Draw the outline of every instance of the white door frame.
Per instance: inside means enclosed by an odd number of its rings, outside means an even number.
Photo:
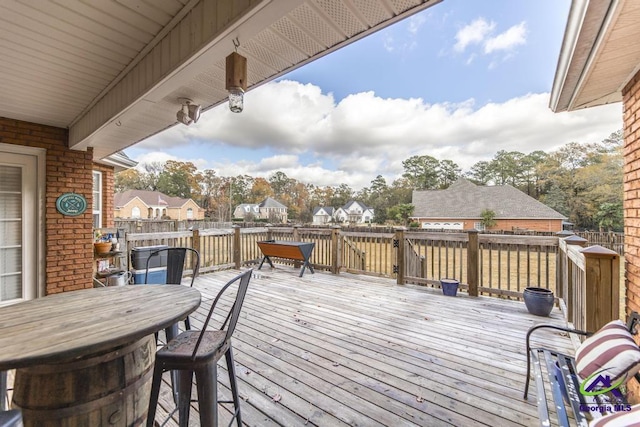
[[[46,183],[45,177],[46,165],[46,149],[10,144],[0,143],[0,160],[3,154],[12,154],[26,156],[31,156],[35,159],[36,170],[27,171],[31,176],[35,176],[35,189],[32,188],[28,191],[35,191],[34,197],[28,197],[23,212],[23,272],[31,271],[23,275],[23,299],[29,299],[43,297],[46,293],[46,273],[45,240],[45,205]],[[28,263],[32,263],[31,268],[35,265],[35,269],[26,268]],[[29,282],[35,284],[35,288],[26,286]],[[29,223],[34,224],[36,227],[28,227]],[[25,249],[29,249],[30,253],[25,253]]]

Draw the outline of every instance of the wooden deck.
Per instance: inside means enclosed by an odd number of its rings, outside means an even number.
[[[523,303],[488,297],[469,298],[464,294],[445,298],[440,290],[414,286],[397,286],[393,280],[347,274],[334,275],[318,272],[299,278],[297,269],[277,264],[275,271],[267,268],[254,273],[233,342],[244,424],[252,426],[282,425],[287,426],[442,426],[485,426],[538,425],[534,390],[528,402],[522,399],[526,368],[525,333],[530,326],[542,322],[564,323],[557,308],[550,319],[528,315]],[[191,320],[195,328],[200,327],[213,298],[226,281],[239,271],[224,271],[200,276],[194,285],[203,293],[203,303]],[[224,399],[230,397],[226,367],[221,361],[219,372],[219,386]],[[169,388],[164,386],[157,419],[166,414],[172,404]],[[549,334],[554,346],[571,353],[569,339],[558,334]],[[229,413],[221,408],[221,426],[228,423]],[[194,407],[190,425],[199,425]]]

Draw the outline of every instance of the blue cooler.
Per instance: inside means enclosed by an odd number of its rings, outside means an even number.
[[[157,245],[153,246],[133,247],[131,253],[131,260],[132,272],[134,280],[134,284],[144,284],[146,270],[147,260],[151,254],[155,251],[168,248],[168,245]],[[149,266],[149,270],[147,280],[147,284],[162,284],[166,283],[167,271],[167,253],[163,253],[150,259]]]
[[[165,284],[167,275],[167,267],[165,266],[163,267],[149,268],[147,279],[147,284]],[[133,269],[132,272],[134,280],[134,284],[145,284],[145,276],[146,270],[144,269],[139,270]]]

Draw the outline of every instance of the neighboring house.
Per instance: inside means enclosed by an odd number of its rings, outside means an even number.
[[[370,223],[373,219],[374,213],[374,209],[367,206],[361,202],[351,200],[341,207],[336,210],[334,217],[338,222],[357,223]]]
[[[494,230],[526,230],[558,232],[562,230],[562,224],[566,217],[549,207],[510,185],[496,186],[478,186],[465,179],[460,179],[445,190],[436,190],[414,191],[412,201],[415,209],[411,219],[420,223],[421,227],[427,229],[455,229],[459,230],[475,228],[480,230],[484,229],[481,214],[484,209],[494,211],[496,225],[490,228]]]
[[[270,197],[268,197],[259,204],[242,204],[237,206],[234,211],[234,218],[245,218],[250,219],[252,214],[254,219],[266,219],[270,221],[285,223],[288,221],[288,211],[286,206]]]
[[[370,223],[373,219],[374,213],[374,209],[367,206],[363,203],[354,200],[348,202],[342,207],[335,209],[332,207],[318,207],[314,209],[313,216],[313,224],[326,224],[332,221],[338,222],[358,224],[359,223]]]
[[[235,209],[233,215],[234,218],[241,218],[245,219],[256,218],[260,218],[259,214],[260,212],[258,204],[239,204]]]
[[[316,207],[313,212],[313,221],[312,219],[313,224],[319,225],[326,224],[330,223],[333,219],[333,215],[335,211],[333,207]]]
[[[115,218],[147,219],[154,219],[169,218],[175,220],[200,220],[204,219],[205,210],[197,205],[195,201],[178,197],[172,197],[156,191],[138,190],[128,190],[114,195],[114,214]]]

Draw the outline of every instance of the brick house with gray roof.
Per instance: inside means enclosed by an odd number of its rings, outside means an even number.
[[[486,209],[495,212],[496,225],[490,229],[507,231],[520,230],[528,230],[552,232],[562,231],[562,223],[567,217],[510,185],[494,186],[478,186],[462,177],[448,188],[443,190],[430,190],[414,191],[412,197],[412,203],[415,207],[411,220],[419,222],[421,228],[430,229],[456,229],[461,230],[474,228],[482,229],[482,211]]]

